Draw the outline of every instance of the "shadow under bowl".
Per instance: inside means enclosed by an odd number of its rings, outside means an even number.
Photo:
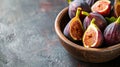
[[[84,62],[99,63],[106,62],[112,60],[116,58],[120,55],[120,44],[117,44],[112,46],[101,48],[86,48],[71,41],[67,38],[64,36],[63,31],[66,25],[69,21],[70,19],[68,15],[68,7],[64,8],[57,16],[55,22],[55,31],[58,36],[60,41],[65,49],[74,57],[79,60],[86,61]]]

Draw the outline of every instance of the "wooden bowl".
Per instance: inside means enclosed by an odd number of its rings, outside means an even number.
[[[74,57],[80,60],[87,62],[97,63],[106,62],[116,58],[120,55],[120,44],[117,44],[112,46],[101,48],[86,48],[71,41],[64,36],[63,31],[63,30],[68,22],[69,22],[70,19],[68,15],[68,7],[65,8],[60,12],[56,18],[55,23],[55,30],[58,36],[60,41],[66,50]]]

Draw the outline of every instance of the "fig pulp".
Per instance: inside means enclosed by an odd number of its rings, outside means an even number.
[[[107,26],[104,32],[104,36],[106,44],[109,45],[113,45],[119,43],[120,43],[120,16],[116,21],[112,23]]]
[[[103,36],[101,30],[94,24],[95,20],[94,18],[93,18],[90,24],[85,32],[83,36],[83,41],[84,47],[88,47],[86,48],[93,47],[97,47],[101,46],[101,45],[103,41]]]
[[[71,40],[77,41],[82,40],[83,32],[84,34],[82,23],[80,19],[79,18],[80,13],[82,9],[80,8],[78,8],[77,11],[76,16],[70,20],[70,21],[66,26],[63,32],[65,36],[69,38]]]
[[[111,8],[111,2],[108,0],[100,0],[96,2],[92,5],[91,9],[93,13],[94,12],[97,12],[104,16],[105,16],[109,15]]]
[[[119,17],[120,15],[120,0],[115,0],[114,5],[114,12],[116,17]]]
[[[92,19],[95,18],[96,20],[95,19],[95,24],[99,27],[101,31],[105,31],[104,30],[107,25],[107,22],[104,17],[100,14],[96,12],[86,13],[88,12],[82,11],[82,14],[87,15],[84,20],[83,22],[83,26],[85,30],[86,30],[88,26],[89,26]]]
[[[75,17],[76,13],[78,7],[83,8],[81,9],[88,12],[92,11],[90,10],[90,6],[83,0],[76,0],[72,1],[69,5],[69,10],[68,11],[70,19],[71,18]],[[80,13],[80,18],[83,18],[81,15]]]

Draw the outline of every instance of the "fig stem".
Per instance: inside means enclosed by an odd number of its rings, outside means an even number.
[[[94,17],[91,21],[92,25],[93,23],[94,25],[95,19]]]
[[[119,23],[120,25],[120,16],[119,16],[116,21],[116,23]]]
[[[88,16],[89,16],[89,13],[85,11],[82,11],[82,14]]]
[[[80,17],[79,16],[81,12],[82,8],[79,7],[77,8],[76,17]]]
[[[67,0],[67,1],[69,5],[72,1],[73,0]]]

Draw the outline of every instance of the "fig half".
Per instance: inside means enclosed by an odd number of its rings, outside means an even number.
[[[113,45],[119,43],[120,43],[120,15],[116,21],[112,23],[107,26],[104,32],[104,36],[106,44],[109,45]]]
[[[111,1],[107,0],[99,0],[97,1],[93,4],[91,8],[92,12],[97,12],[104,16],[105,16],[109,15],[111,8]]]
[[[71,40],[78,41],[82,40],[83,32],[84,34],[82,23],[80,19],[79,18],[80,13],[82,9],[81,8],[77,8],[77,12],[75,17],[70,20],[70,21],[66,26],[63,32],[66,37],[67,37]]]
[[[114,5],[114,12],[116,17],[119,17],[120,15],[120,0],[115,0]]]
[[[103,36],[101,30],[97,27],[98,26],[94,24],[95,20],[95,18],[93,18],[90,24],[85,32],[83,36],[83,41],[84,47],[88,48],[93,47],[97,47],[101,46],[101,45],[103,41]]]

